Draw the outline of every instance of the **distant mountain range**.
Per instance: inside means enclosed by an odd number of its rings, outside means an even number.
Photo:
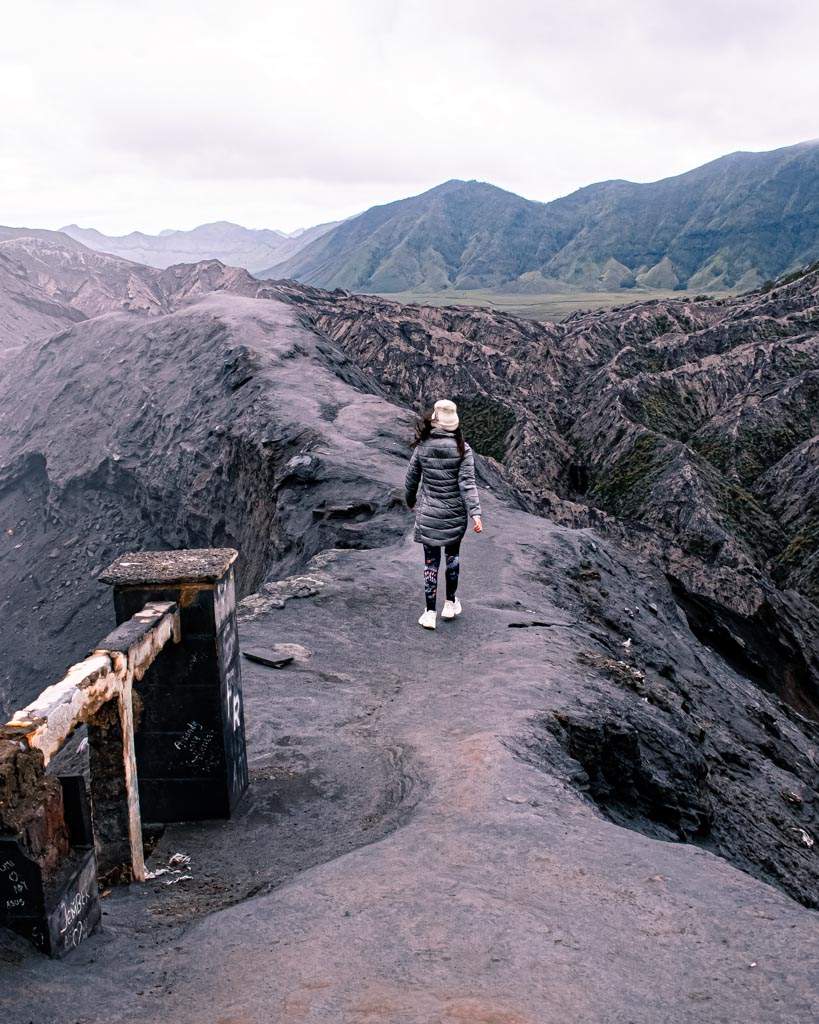
[[[619,180],[596,183],[550,203],[533,202],[480,181],[449,181],[421,195],[374,208],[340,224],[260,274],[266,277],[289,278],[328,289],[338,287],[359,292],[435,292],[445,289],[499,289],[534,293],[629,288],[747,289],[819,258],[819,140],[764,153],[734,153],[678,176],[645,185]]]
[[[92,228],[82,228],[75,224],[64,226],[59,230],[94,250],[104,252],[161,269],[180,263],[212,259],[217,259],[229,265],[242,267],[254,272],[269,266],[273,262],[292,257],[302,248],[339,223],[333,222],[289,233],[271,229],[250,229],[223,220],[199,226],[189,231],[165,230],[154,236],[136,231],[124,236],[107,236]]]
[[[247,269],[260,278],[290,279],[324,288],[379,293],[483,290],[530,294],[646,289],[745,290],[819,259],[819,140],[762,153],[735,152],[681,175],[646,184],[617,180],[596,183],[549,203],[534,202],[484,182],[450,180],[422,194],[372,208],[355,217],[290,234],[275,230],[252,230],[227,222],[206,224],[189,231],[162,231],[158,236],[136,232],[116,238],[70,224],[61,230],[90,248],[156,267],[212,259]]]

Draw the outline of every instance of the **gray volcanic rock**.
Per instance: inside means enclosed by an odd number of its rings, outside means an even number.
[[[293,565],[326,546],[357,546],[387,536],[401,495],[385,485],[363,441],[374,431],[392,442],[398,462],[405,457],[393,410],[377,397],[360,398],[354,388],[364,374],[320,338],[300,326],[291,309],[281,303],[213,293],[190,305],[190,280],[185,280],[183,309],[157,318],[112,313],[76,325],[26,352],[0,384],[0,515],[5,593],[0,613],[0,642],[6,655],[0,677],[0,698],[6,712],[42,688],[42,672],[82,656],[90,639],[106,630],[109,595],[95,580],[96,570],[129,545],[152,548],[234,546],[241,551],[239,570],[245,594],[259,585],[268,569]],[[358,409],[366,409],[371,422],[358,424]],[[357,399],[355,411],[346,412],[353,394]]]
[[[549,203],[533,202],[480,181],[449,181],[417,196],[373,208],[335,227],[293,256],[272,264],[260,277],[293,278],[310,285],[367,292],[440,291],[447,288],[535,292],[608,290],[637,285],[650,288],[747,289],[819,258],[819,142],[815,141],[763,153],[733,153],[683,174],[645,185],[619,180],[596,183]]]
[[[151,315],[166,313],[181,304],[213,291],[226,289],[239,294],[255,295],[259,285],[246,271],[214,261],[199,264],[170,267],[162,271],[92,250],[61,233],[0,227],[0,361],[5,353],[22,351],[32,340],[44,338],[73,323],[108,312],[119,310]]]
[[[788,539],[787,547],[778,553],[774,565],[774,571],[781,584],[799,590],[819,606],[819,487],[819,438],[815,436],[799,445],[755,481],[754,489],[762,501],[766,502],[783,525]]]
[[[84,247],[59,237],[52,241],[30,236],[22,236],[0,242],[6,273],[36,286],[49,298],[79,311],[89,318],[114,308],[130,309],[136,312],[159,312],[162,306],[153,288],[154,275],[142,266],[92,252]]]
[[[153,273],[146,268],[111,257],[98,255],[60,233],[0,228],[0,362],[5,361],[7,353],[21,351],[31,342],[88,317],[115,308],[128,308],[148,312],[161,310],[161,301],[152,288]]]
[[[222,221],[199,226],[189,231],[178,230],[165,231],[156,236],[134,231],[124,236],[109,236],[93,229],[84,229],[74,224],[63,227],[62,232],[94,250],[104,252],[162,269],[178,263],[191,263],[206,260],[216,260],[252,271],[258,271],[276,261],[292,257],[302,248],[336,226],[340,222],[330,222],[289,234],[278,230],[250,229],[228,222]]]

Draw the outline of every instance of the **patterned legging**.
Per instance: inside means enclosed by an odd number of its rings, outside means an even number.
[[[427,610],[434,610],[436,606],[438,576],[441,554],[441,548],[437,546],[429,546],[424,544],[424,585],[426,605]],[[459,552],[461,540],[459,540],[445,546],[445,566],[446,600],[454,600],[458,584],[459,574]]]

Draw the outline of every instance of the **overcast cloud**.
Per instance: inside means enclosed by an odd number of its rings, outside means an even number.
[[[535,2],[531,0],[313,0],[309,2],[86,2],[33,0],[27,5],[4,3],[0,58],[0,223],[55,228],[72,221],[111,233],[179,227],[225,218],[250,226],[290,229],[350,215],[370,205],[414,194],[452,177],[484,179],[533,199],[547,200],[597,180],[617,178],[646,181],[674,174],[736,149],[765,150],[819,136],[818,5],[802,0],[692,0]]]

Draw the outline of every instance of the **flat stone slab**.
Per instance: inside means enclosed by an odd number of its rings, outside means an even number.
[[[242,648],[242,654],[250,661],[274,668],[282,668],[294,662],[299,663],[307,662],[311,656],[311,652],[305,647],[299,644],[291,643],[281,643],[262,647]]]
[[[222,578],[238,557],[238,552],[231,548],[209,548],[205,549],[187,549],[183,551],[142,551],[123,554],[103,571],[98,578],[101,583],[124,586],[133,585],[170,585],[184,583],[213,583]]]
[[[293,656],[277,656],[274,652],[270,652],[263,650],[246,650],[242,652],[244,657],[251,661],[271,668],[280,669],[293,662]]]

